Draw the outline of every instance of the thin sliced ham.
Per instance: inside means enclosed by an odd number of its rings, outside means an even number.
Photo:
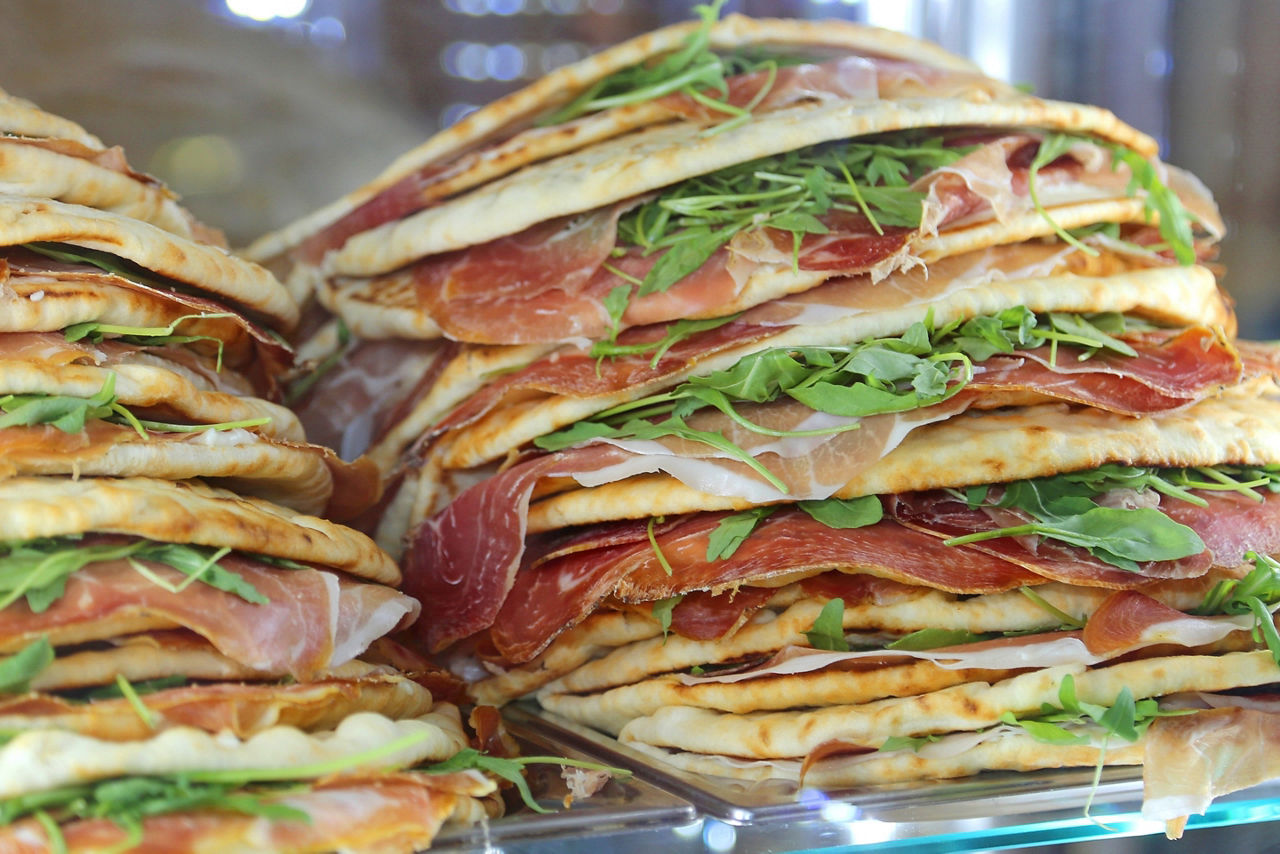
[[[57,644],[111,639],[117,627],[186,628],[206,638],[220,653],[244,665],[271,674],[289,674],[300,680],[314,679],[359,654],[377,638],[411,622],[418,613],[417,602],[386,586],[351,582],[326,571],[307,569],[288,570],[270,566],[236,553],[223,558],[220,564],[240,575],[270,602],[259,605],[197,581],[174,593],[149,580],[123,560],[91,564],[68,577],[64,594],[41,613],[34,612],[21,600],[0,611],[0,648],[13,651],[44,635]],[[182,583],[187,577],[166,566],[151,563],[147,568],[172,586]]]
[[[1188,715],[1159,718],[1153,723],[1144,740],[1143,780],[1144,790],[1142,818],[1167,822],[1167,834],[1172,838],[1180,837],[1188,815],[1203,814],[1215,797],[1280,777],[1280,715],[1247,708],[1220,708]]]
[[[542,479],[565,475],[566,455],[553,453],[513,467],[462,492],[444,510],[427,519],[414,530],[404,560],[404,590],[424,604],[424,617],[415,627],[433,651],[490,625],[510,590],[523,555],[529,503],[535,488]],[[606,464],[621,455],[617,450],[598,445],[568,458],[577,465]]]
[[[353,460],[362,454],[410,411],[413,405],[424,396],[440,373],[457,352],[457,346],[443,341],[411,341],[400,339],[362,339],[353,343],[293,407],[302,423],[311,442],[336,449],[343,460]]]
[[[583,534],[557,546],[542,546],[542,554],[516,575],[512,588],[489,631],[495,646],[507,661],[530,659],[561,631],[583,620],[607,594],[627,602],[647,603],[699,591],[723,591],[775,577],[819,573],[832,568],[873,577],[869,583],[906,583],[965,593],[997,592],[1044,581],[1031,572],[973,550],[943,546],[939,541],[888,521],[859,529],[830,529],[796,508],[782,508],[767,519],[727,558],[715,560],[707,558],[708,538],[727,514],[703,513],[655,526],[654,539],[673,572],[669,576],[649,541],[644,523],[626,522],[595,527],[601,547],[590,550]],[[459,607],[461,603],[427,604],[427,612]]]

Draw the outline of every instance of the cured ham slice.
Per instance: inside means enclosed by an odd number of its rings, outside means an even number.
[[[334,448],[344,460],[354,460],[382,437],[431,386],[458,349],[440,341],[371,340],[363,339],[355,342],[294,406],[311,442]]]
[[[1033,392],[1047,397],[1132,415],[1170,411],[1195,402],[1241,379],[1241,364],[1234,351],[1213,331],[1199,326],[1176,333],[1126,338],[1126,342],[1135,348],[1137,356],[1124,356],[1112,352],[1098,353],[1086,359],[1076,348],[1059,346],[1055,351],[1047,346],[981,362],[962,395],[981,395],[1001,391]]]
[[[563,455],[548,455],[488,479],[462,493],[441,512],[425,520],[412,534],[412,543],[405,556],[404,590],[422,602],[425,609],[415,628],[433,651],[487,627],[493,620],[512,585],[523,554],[528,505],[535,487],[544,478],[562,475]],[[586,451],[601,464],[620,456],[614,448],[596,447]],[[583,455],[574,455],[575,462],[582,462]]]
[[[868,650],[834,652],[803,647],[786,647],[760,665],[732,673],[681,677],[683,684],[697,684],[705,682],[734,683],[767,676],[805,673],[831,668],[864,670],[900,664],[906,660],[927,660],[945,669],[981,669],[1014,670],[1051,667],[1064,664],[1091,666],[1139,650],[1168,645],[1188,648],[1217,643],[1235,633],[1247,631],[1253,623],[1250,615],[1206,617],[1188,615],[1136,591],[1120,591],[1111,595],[1089,618],[1083,631],[1051,632],[999,638],[925,650]]]
[[[831,529],[800,510],[783,508],[768,518],[727,559],[708,559],[708,538],[727,514],[701,513],[654,529],[655,543],[673,572],[668,576],[641,523],[618,523],[595,531],[603,546],[593,551],[580,539],[519,572],[489,632],[495,646],[508,661],[529,660],[561,631],[581,621],[609,594],[628,602],[652,602],[700,590],[718,591],[775,577],[821,572],[834,567],[850,573],[865,573],[888,582],[902,582],[964,593],[997,592],[1044,581],[1031,572],[973,550],[943,546],[939,541],[889,521],[858,529]],[[427,605],[427,612],[460,607],[458,602]]]
[[[42,612],[35,613],[21,600],[0,611],[0,647],[11,652],[45,635],[57,645],[115,637],[125,629],[184,627],[202,635],[224,656],[266,673],[291,675],[300,680],[314,679],[362,652],[372,641],[412,621],[419,609],[412,599],[386,586],[351,582],[323,570],[276,568],[233,553],[220,561],[269,600],[259,605],[197,581],[174,593],[143,576],[124,560],[92,564],[67,577],[65,593]],[[171,586],[181,584],[187,577],[163,565],[151,564],[148,569]]]
[[[1212,642],[1221,638],[1220,629],[1233,619],[1238,629],[1249,629],[1253,623],[1252,617],[1247,615],[1233,618],[1213,618],[1188,615],[1137,591],[1116,591],[1089,618],[1081,637],[1090,652],[1110,657],[1141,647],[1162,643],[1174,643],[1190,647]]]
[[[1189,814],[1203,814],[1215,797],[1280,777],[1277,749],[1280,745],[1280,718],[1276,714],[1246,708],[1224,708],[1198,712],[1193,715],[1160,718],[1153,723],[1144,741],[1143,780],[1144,787],[1143,818],[1167,822],[1167,834],[1172,838],[1180,836]]]
[[[683,637],[695,640],[710,640],[724,636],[733,629],[742,624],[746,617],[763,606],[775,592],[768,588],[742,587],[737,590],[717,595],[707,591],[695,591],[685,594],[672,610],[670,630]]]

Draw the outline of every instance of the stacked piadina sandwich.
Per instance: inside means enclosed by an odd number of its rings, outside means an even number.
[[[1223,229],[1212,199],[1195,178],[1159,161],[1155,142],[1102,109],[1026,96],[927,46],[854,25],[724,19],[704,7],[701,20],[628,42],[479,111],[400,160],[369,186],[252,249],[337,317],[304,346],[331,369],[314,384],[327,403],[372,372],[380,404],[334,431],[347,456],[368,450],[383,471],[388,498],[360,522],[401,558],[406,589],[425,603],[417,636],[469,679],[476,697],[495,704],[533,693],[546,709],[592,726],[681,769],[833,787],[1065,766],[1145,764],[1147,814],[1175,821],[1220,795],[1280,773],[1273,762],[1236,763],[1280,732],[1263,694],[1280,676],[1273,610],[1280,597],[1279,411],[1274,348],[1235,340],[1232,309],[1208,263]]]
[[[337,849],[417,850],[428,845],[444,820],[480,818],[493,783],[475,772],[428,774],[405,770],[446,760],[469,746],[447,679],[413,671],[413,659],[384,637],[417,618],[418,602],[395,589],[401,573],[367,536],[335,522],[374,501],[379,486],[368,464],[346,464],[327,448],[306,444],[299,421],[278,400],[275,378],[293,356],[276,335],[297,323],[298,306],[270,272],[230,255],[216,233],[200,225],[160,186],[79,127],[13,97],[0,98],[0,553],[0,851],[209,850],[327,851]]]

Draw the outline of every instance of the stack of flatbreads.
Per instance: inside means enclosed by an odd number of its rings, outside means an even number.
[[[1209,263],[1223,227],[1211,197],[1194,177],[1159,161],[1155,142],[1102,109],[1025,96],[926,45],[847,24],[714,19],[630,41],[487,107],[404,157],[370,186],[254,247],[337,318],[308,343],[331,370],[314,387],[325,402],[371,373],[383,384],[332,432],[346,456],[368,450],[385,474],[387,500],[360,522],[401,558],[407,590],[424,602],[419,637],[469,678],[480,701],[499,703],[534,692],[544,708],[600,729],[681,768],[731,777],[788,779],[827,787],[961,776],[989,770],[1146,763],[1148,814],[1172,820],[1280,771],[1249,748],[1279,729],[1258,688],[1280,680],[1275,551],[1280,553],[1280,413],[1274,348],[1235,340],[1234,316]]]
[[[344,463],[328,448],[307,444],[299,420],[280,402],[275,380],[293,355],[279,337],[298,321],[298,305],[271,273],[228,253],[217,233],[197,223],[165,189],[79,127],[5,95],[0,105],[0,458],[0,848],[7,850],[218,850],[323,851],[348,848],[413,851],[428,844],[444,820],[480,817],[493,783],[474,773],[439,775],[387,771],[448,759],[469,745],[450,684],[385,638],[417,617],[419,603],[397,590],[400,570],[367,536],[331,520],[357,514],[378,497],[371,465]]]

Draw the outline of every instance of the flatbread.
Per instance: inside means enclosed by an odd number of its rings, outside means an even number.
[[[59,650],[54,660],[31,679],[30,687],[32,691],[56,692],[113,684],[119,674],[132,683],[182,675],[192,681],[252,681],[277,680],[289,675],[257,670],[221,654],[205,638],[188,631],[157,631],[111,638],[105,646]],[[359,678],[386,669],[357,659],[333,668],[328,675],[340,679]]]
[[[364,535],[352,529],[281,506],[194,482],[180,482],[151,478],[107,478],[17,477],[0,480],[0,541],[19,541],[92,532],[134,535],[160,541],[222,547],[325,566],[385,584],[399,584],[400,574],[393,561]]]
[[[48,138],[72,140],[89,147],[102,150],[106,147],[98,138],[73,121],[45,111],[29,100],[0,91],[0,132],[18,137]]]
[[[110,253],[217,299],[228,301],[238,308],[269,319],[273,325],[288,330],[298,322],[298,307],[280,282],[265,269],[217,247],[190,241],[143,222],[87,207],[48,200],[35,200],[4,194],[0,198],[0,244],[13,245],[37,242],[64,243]]]
[[[595,145],[582,151],[531,166],[460,197],[358,235],[328,257],[323,270],[330,275],[370,276],[386,273],[422,257],[482,243],[517,232],[551,218],[591,210],[730,165],[823,142],[911,128],[963,126],[1048,128],[1096,135],[1154,157],[1157,145],[1151,138],[1122,123],[1111,112],[1088,106],[1023,97],[1002,100],[914,99],[891,104],[834,102],[788,108],[757,117],[749,124],[707,137],[697,125],[680,124],[653,128]]]
[[[1176,467],[1227,464],[1266,465],[1280,459],[1280,400],[1274,380],[1265,376],[1181,410],[1154,417],[1132,418],[1083,407],[1040,405],[999,413],[971,413],[916,429],[880,461],[866,468],[835,493],[842,498],[1001,482],[1094,468],[1109,462]],[[528,531],[532,533],[618,519],[681,514],[709,510],[738,510],[751,505],[740,499],[703,493],[663,475],[644,475],[595,487],[577,489],[545,498],[530,507]]]
[[[1066,745],[1040,743],[1021,728],[1003,727],[998,732],[974,744],[969,734],[947,737],[916,752],[908,750],[866,754],[854,760],[839,758],[816,763],[803,776],[801,761],[756,761],[664,749],[641,743],[631,743],[629,747],[680,770],[739,780],[789,780],[813,788],[829,789],[854,786],[882,786],[913,781],[949,779],[991,771],[1027,772],[1051,768],[1141,765],[1145,757],[1145,736],[1132,744],[1113,738],[1104,740],[1101,728],[1095,728],[1090,743]]]
[[[112,742],[144,740],[165,729],[186,725],[213,733],[228,732],[241,740],[271,727],[288,726],[307,731],[330,730],[355,712],[375,712],[394,719],[413,718],[430,713],[433,703],[430,692],[407,677],[375,674],[357,679],[327,679],[315,682],[286,684],[225,682],[211,685],[174,688],[145,694],[138,701],[151,712],[146,720],[130,700],[123,697],[82,703],[64,700],[49,695],[31,694],[0,701],[0,727],[7,731],[60,730]]]
[[[678,49],[701,24],[692,20],[643,34],[549,73],[528,86],[480,108],[397,159],[371,182],[280,230],[261,237],[245,250],[246,257],[264,263],[293,247],[405,177],[429,165],[445,163],[489,141],[514,137],[539,115],[554,110],[608,75]],[[976,65],[929,42],[918,40],[897,32],[834,20],[755,19],[733,14],[713,24],[709,36],[712,49],[725,50],[754,45],[814,47],[903,59],[976,76],[981,72]],[[544,158],[589,145],[655,121],[670,120],[668,111],[655,112],[648,103],[609,111],[559,128],[533,129],[504,146],[501,155],[490,153],[480,161],[489,169],[468,183],[493,177]],[[984,78],[992,94],[1013,91],[1005,84]]]
[[[161,184],[134,173],[104,166],[87,157],[76,156],[22,140],[0,137],[0,194],[46,199],[95,208],[145,222],[190,240],[210,243],[211,229],[198,226],[193,216],[178,203],[174,194]]]
[[[144,364],[115,364],[107,367],[85,364],[56,365],[48,362],[0,358],[0,397],[10,394],[46,394],[88,398],[98,393],[113,374],[115,394],[119,403],[132,410],[148,410],[141,414],[148,419],[185,424],[222,424],[269,418],[269,422],[252,428],[253,432],[271,438],[294,442],[305,442],[303,428],[290,409],[262,399],[213,388],[206,378],[175,363],[158,358],[148,358]]]
[[[1280,679],[1280,670],[1267,650],[1211,656],[1184,655],[1133,661],[1093,669],[1066,665],[1030,672],[995,683],[972,682],[917,696],[882,700],[857,706],[833,706],[812,710],[733,715],[677,706],[663,708],[652,715],[631,721],[620,731],[619,740],[696,752],[751,758],[803,758],[824,742],[836,740],[877,748],[889,737],[965,732],[996,725],[1005,711],[1020,717],[1039,714],[1042,703],[1057,708],[1059,685],[1065,675],[1072,674],[1078,700],[1109,706],[1126,686],[1136,700],[1187,691],[1215,691],[1270,683]]]
[[[0,478],[48,475],[107,477],[147,477],[174,480],[202,478],[222,483],[244,494],[266,499],[305,513],[325,513],[334,495],[334,472],[348,468],[329,448],[270,440],[242,428],[226,430],[209,429],[196,433],[139,435],[132,427],[92,421],[81,434],[66,434],[51,425],[6,428],[0,435],[5,451],[0,460]],[[365,496],[376,495],[375,484],[365,488]]]
[[[23,732],[0,747],[0,797],[12,797],[78,783],[120,776],[176,774],[188,771],[290,769],[335,761],[377,750],[378,759],[355,767],[386,769],[445,759],[468,745],[456,707],[441,703],[428,715],[396,721],[370,711],[351,714],[332,730],[308,734],[288,726],[271,727],[242,740],[187,727],[175,727],[138,741],[113,742],[52,729]],[[378,750],[399,741],[401,747],[395,751]],[[405,743],[413,735],[420,740]]]
[[[500,705],[533,691],[550,681],[613,649],[660,635],[660,629],[657,622],[632,612],[597,611],[578,625],[566,631],[535,659],[519,667],[508,669],[472,683],[470,691],[478,703]]]

